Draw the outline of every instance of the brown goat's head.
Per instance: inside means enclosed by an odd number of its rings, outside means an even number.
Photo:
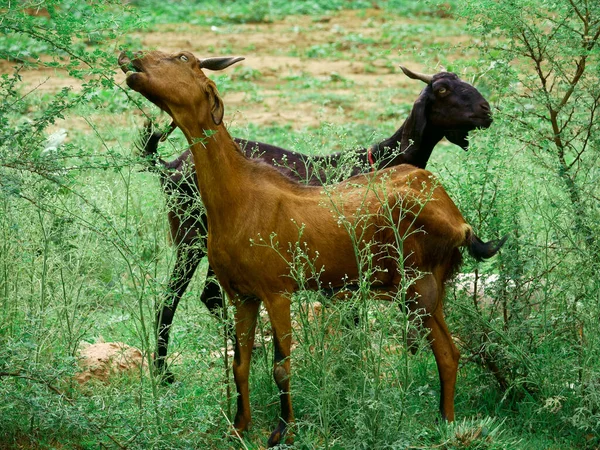
[[[196,122],[208,114],[216,126],[222,122],[224,111],[223,103],[213,82],[200,69],[221,70],[245,58],[238,57],[209,58],[202,60],[198,59],[192,54],[188,52],[181,52],[173,54],[168,54],[158,51],[153,51],[145,53],[138,52],[134,54],[132,59],[124,51],[119,57],[119,64],[121,68],[127,75],[126,81],[128,86],[141,94],[171,116],[177,126],[186,128],[186,119]]]
[[[468,146],[467,136],[470,130],[488,128],[492,122],[490,105],[477,89],[459,78],[456,74],[449,72],[442,72],[432,75],[427,75],[411,71],[401,66],[404,73],[410,78],[420,80],[428,84],[415,103],[409,120],[417,121],[418,125],[423,130],[428,125],[442,132],[449,141],[467,150]]]

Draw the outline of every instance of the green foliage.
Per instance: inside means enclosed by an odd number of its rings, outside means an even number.
[[[227,24],[270,23],[288,16],[297,15],[309,15],[318,17],[335,13],[342,10],[354,9],[377,8],[385,9],[396,12],[401,12],[405,15],[421,15],[441,16],[448,15],[454,1],[445,3],[424,1],[416,2],[408,0],[382,0],[378,1],[356,0],[311,0],[297,1],[275,0],[205,0],[197,1],[185,0],[167,3],[155,0],[135,0],[134,4],[144,17],[149,17],[152,23],[166,23],[181,22],[199,25],[206,25],[219,26]]]
[[[167,3],[154,0],[138,0],[137,5],[144,13],[152,15],[156,21],[184,21],[190,23],[208,25],[221,25],[227,23],[266,23],[290,15],[306,14],[311,15],[351,8],[362,8],[371,6],[371,2],[363,0],[313,0],[297,2],[291,2],[283,0],[248,0],[238,1],[234,0],[224,1],[213,0],[193,1],[184,1],[173,3]]]
[[[59,158],[49,147],[45,130],[59,119],[64,119],[66,113],[86,103],[107,95],[106,89],[114,91],[115,86],[111,76],[114,71],[114,55],[109,45],[132,28],[139,26],[139,21],[126,10],[115,18],[116,8],[121,8],[120,2],[105,2],[89,5],[79,2],[46,1],[42,5],[37,2],[25,2],[7,9],[0,24],[2,39],[0,43],[0,56],[7,60],[17,62],[13,74],[5,74],[0,81],[2,100],[0,104],[0,166],[5,182],[0,183],[0,188],[10,190],[14,195],[21,188],[13,175],[17,170],[24,170],[50,178],[56,183],[68,183],[68,172],[64,170],[70,150],[65,148],[67,154]],[[85,81],[80,91],[75,93],[68,86],[44,101],[44,106],[39,108],[31,104],[29,93],[21,92],[18,87],[22,67],[32,67],[64,70],[71,77]],[[43,58],[35,48],[45,53]]]
[[[555,173],[563,185],[561,189],[568,197],[573,218],[573,229],[579,236],[574,238],[592,246],[591,250],[598,254],[594,226],[599,212],[595,201],[598,176],[598,154],[594,150],[600,142],[600,132],[595,124],[600,98],[600,85],[597,74],[600,61],[600,6],[597,2],[577,1],[524,1],[502,2],[483,2],[466,6],[464,12],[469,17],[477,18],[472,28],[486,38],[486,49],[504,76],[501,83],[511,101],[509,108],[504,114],[512,119],[508,132],[525,144],[538,165]],[[516,59],[516,64],[508,65]]]
[[[456,317],[470,317],[459,326],[466,356],[490,369],[489,382],[499,385],[505,393],[502,401],[511,405],[539,404],[534,410],[555,433],[578,435],[576,430],[584,431],[592,447],[598,431],[598,408],[593,392],[583,403],[580,394],[588,389],[598,390],[588,376],[597,377],[598,367],[588,357],[598,352],[596,333],[588,334],[595,326],[590,317],[598,314],[598,221],[598,128],[595,124],[600,91],[596,70],[600,62],[600,10],[597,3],[525,1],[503,3],[483,1],[465,3],[459,11],[482,40],[482,68],[489,64],[480,80],[502,95],[495,123],[503,132],[482,135],[475,152],[470,152],[468,170],[449,174],[453,184],[444,183],[458,196],[462,210],[472,223],[480,223],[496,235],[510,230],[511,238],[493,267],[479,267],[480,284],[491,274],[497,274],[490,287],[492,297],[461,294],[454,298],[452,309]]]
[[[479,420],[466,420],[458,421],[453,424],[443,424],[431,433],[431,443],[432,447],[442,447],[449,450],[457,449],[476,449],[480,450],[505,449],[518,448],[520,443],[518,439],[508,436],[503,427],[503,423],[491,418],[486,418]]]

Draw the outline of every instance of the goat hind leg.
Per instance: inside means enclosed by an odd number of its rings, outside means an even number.
[[[441,307],[436,310],[432,316],[426,319],[425,324],[429,331],[428,337],[435,357],[439,375],[440,383],[440,411],[442,418],[450,422],[454,421],[454,399],[459,357],[459,352],[455,345],[445,322]]]
[[[454,400],[458,363],[460,355],[455,345],[445,322],[443,311],[443,286],[433,274],[426,274],[422,278],[415,280],[409,288],[409,297],[412,301],[408,305],[412,315],[411,320],[415,320],[416,314],[422,311],[424,315],[418,316],[427,332],[427,337],[434,354],[438,370],[440,382],[440,410],[443,420],[454,421]]]

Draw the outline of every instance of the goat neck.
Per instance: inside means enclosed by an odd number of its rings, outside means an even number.
[[[223,215],[230,217],[233,210],[238,212],[239,208],[223,208],[240,198],[246,197],[241,187],[252,185],[251,176],[245,157],[238,146],[232,139],[226,128],[222,124],[212,127],[198,123],[193,126],[183,126],[182,130],[190,146],[194,159],[194,164],[205,169],[195,172],[201,197],[208,213],[209,223],[214,222],[225,223],[229,220],[219,217]]]
[[[445,136],[432,127],[428,126],[423,130],[418,129],[413,121],[409,118],[402,125],[392,136],[374,145],[371,150],[379,168],[383,168],[395,166],[401,164],[409,164],[419,168],[425,169],[435,146]]]
[[[244,157],[223,124],[224,106],[214,83],[202,71],[203,67],[220,69],[236,62],[241,58],[219,58],[215,67],[214,59],[200,60],[187,51],[171,54],[156,51],[147,53],[137,52],[132,59],[125,52],[119,56],[119,64],[126,75],[126,81],[129,87],[138,92],[170,115],[175,126],[179,127],[187,139],[197,167],[204,167],[210,170],[196,171],[198,185],[203,202],[209,214],[209,225],[228,209],[221,207],[243,197],[237,191],[244,185],[252,185],[251,181],[247,182],[248,166],[243,163]]]
[[[379,168],[394,166],[401,164],[408,164],[425,169],[434,148],[444,137],[444,130],[433,125],[427,116],[432,103],[430,86],[427,86],[421,93],[411,109],[408,117],[397,131],[389,138],[373,146],[372,152],[379,163]]]

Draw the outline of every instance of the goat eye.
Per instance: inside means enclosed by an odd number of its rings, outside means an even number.
[[[184,55],[180,55],[179,59],[184,62],[187,62],[188,61],[188,57]]]
[[[441,87],[438,91],[439,94],[445,94],[447,91],[447,89],[442,87],[442,89]]]

